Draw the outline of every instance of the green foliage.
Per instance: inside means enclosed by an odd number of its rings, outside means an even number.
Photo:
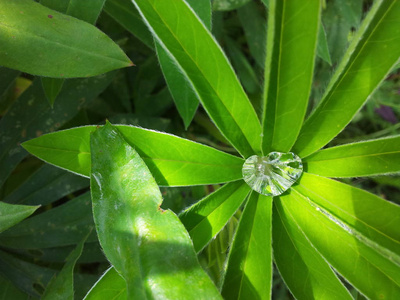
[[[370,299],[400,299],[400,204],[398,175],[400,171],[399,99],[400,1],[308,1],[188,0],[0,1],[0,228],[0,298],[9,299],[223,299],[348,299],[366,297]],[[272,197],[257,194],[241,177],[244,160],[253,155],[267,155],[271,151],[292,152],[302,158],[303,174],[285,193]]]

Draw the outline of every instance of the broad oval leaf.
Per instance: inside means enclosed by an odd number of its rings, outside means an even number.
[[[309,156],[305,160],[307,172],[328,177],[353,177],[370,176],[397,173],[400,173],[400,136],[395,136],[391,137],[374,140],[344,145],[321,150]]]
[[[350,46],[332,78],[319,105],[305,122],[301,130],[297,141],[292,150],[301,157],[305,157],[320,149],[336,136],[351,120],[357,112],[386,76],[399,59],[400,55],[400,0],[390,1],[380,0],[375,2],[360,28],[353,38]]]
[[[155,181],[146,165],[135,150],[126,142],[121,134],[108,122],[105,126],[94,132],[91,138],[92,159],[91,186],[94,219],[100,243],[107,257],[116,269],[127,281],[128,299],[148,299],[159,298],[175,299],[182,298],[192,299],[201,294],[205,299],[220,299],[219,292],[199,264],[188,234],[176,215],[171,211],[163,211],[160,207],[162,200],[161,194]]]
[[[117,127],[129,144],[133,146],[146,163],[159,185],[170,186],[179,186],[222,183],[242,179],[241,171],[243,159],[179,137],[168,134],[136,127],[119,125]],[[86,126],[48,134],[24,143],[23,147],[34,155],[47,162],[81,175],[90,176],[90,133],[95,130],[95,126]]]
[[[0,42],[2,46],[0,50],[0,65],[36,75],[59,78],[86,77],[98,75],[116,69],[134,65],[124,53],[110,38],[93,26],[87,23],[47,8],[31,0],[21,0],[17,1],[0,1],[1,18],[0,27]]]
[[[260,151],[260,141],[261,127],[254,109],[246,95],[226,57],[217,43],[189,6],[184,0],[168,1],[134,0],[134,3],[158,41],[180,67],[193,87],[206,111],[224,136],[229,140],[242,156],[247,157]]]

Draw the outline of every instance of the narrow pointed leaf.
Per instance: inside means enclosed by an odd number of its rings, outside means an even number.
[[[52,1],[41,1],[40,3],[50,8],[74,17],[94,25],[102,9],[105,0],[83,1],[69,0],[63,4],[66,6],[61,6],[58,0]],[[61,89],[64,83],[64,79],[44,77],[41,79],[45,94],[52,108],[53,107],[55,100]]]
[[[400,0],[386,1],[381,0],[375,2],[352,41],[342,61],[339,65],[331,80],[319,105],[306,121],[302,129],[293,150],[301,157],[307,156],[321,148],[336,136],[347,125],[369,97],[379,85],[399,59],[400,55],[400,17]]]
[[[100,243],[107,257],[116,269],[126,280],[129,299],[142,299],[165,298],[173,299],[182,298],[192,299],[199,295],[209,299],[220,299],[219,292],[199,264],[189,236],[179,219],[172,211],[163,211],[160,207],[162,200],[161,194],[155,181],[146,165],[135,150],[126,142],[121,134],[111,124],[107,124],[93,133],[91,140],[92,157],[91,190],[93,205],[93,212]]]
[[[319,27],[317,46],[317,55],[326,62],[330,65],[332,65],[331,56],[330,58],[329,48],[327,40],[326,33],[324,28],[321,23]]]
[[[179,215],[180,219],[189,233],[193,242],[196,253],[200,251],[219,233],[241,205],[250,191],[249,186],[242,181],[235,181],[227,184],[187,209]]]
[[[45,291],[41,299],[46,300],[73,300],[74,296],[73,273],[75,265],[82,253],[83,247],[89,235],[89,232],[70,254],[67,258],[64,266],[60,272],[54,277],[52,279],[47,286]]]
[[[122,26],[126,29],[136,37],[148,47],[152,50],[154,47],[153,38],[150,32],[147,27],[144,23],[139,13],[131,1],[119,0],[107,0],[103,10]]]
[[[83,189],[89,186],[89,180],[80,176],[65,171],[48,164],[45,164],[35,172],[15,190],[3,199],[4,202],[12,204],[37,205],[45,205],[58,200],[72,193]]]
[[[398,263],[400,264],[400,206],[360,189],[329,179],[305,173],[300,182],[295,188],[300,193],[312,199],[312,201],[329,212],[355,230],[381,247],[384,247],[397,256]]]
[[[7,111],[0,121],[0,187],[12,171],[22,159],[29,154],[19,145],[25,141],[37,137],[45,133],[57,130],[68,121],[78,114],[82,107],[90,103],[106,88],[114,77],[114,72],[107,73],[109,74],[83,79],[71,79],[66,82],[63,91],[58,95],[57,109],[51,109],[46,99],[39,79],[34,80],[32,84],[13,104]]]
[[[245,158],[256,152],[259,152],[261,128],[255,112],[226,57],[214,39],[185,1],[179,0],[171,2],[165,1],[135,0],[134,3],[157,40],[176,62],[187,77],[198,96],[203,106],[222,133]]]
[[[101,300],[105,299],[122,300],[127,300],[127,294],[126,283],[124,279],[119,275],[113,267],[110,267],[102,276],[91,289],[85,297],[84,300]]]
[[[371,176],[396,173],[400,173],[400,136],[395,136],[386,138],[356,143],[334,147],[322,150],[315,153],[305,159],[307,172],[328,177],[352,177]]]
[[[64,83],[64,79],[43,77],[41,80],[45,95],[51,107],[53,107],[56,98],[61,90],[62,87]]]
[[[313,74],[320,16],[320,1],[282,1],[276,0],[269,3],[269,13],[268,34],[264,102],[263,139],[262,143],[263,153],[267,154],[272,151],[288,152],[295,142],[303,122],[308,103]]]
[[[234,181],[242,178],[242,171],[243,159],[225,153],[203,145],[168,134],[136,127],[121,125],[117,127],[129,144],[133,146],[146,163],[159,185],[176,186],[225,183],[223,182]],[[48,134],[24,143],[23,147],[31,153],[43,160],[54,165],[84,176],[90,176],[90,133],[95,130],[95,126],[86,126]]]
[[[300,300],[315,299],[353,299],[347,290],[342,284],[328,264],[326,262],[310,243],[292,219],[284,213],[279,202],[274,202],[273,219],[273,245],[275,262],[283,279],[295,298]]]
[[[28,249],[48,248],[78,244],[86,234],[94,225],[92,215],[92,210],[89,193],[84,194],[71,200],[66,203],[34,216],[16,225],[0,234],[0,245],[11,248]],[[89,241],[95,241],[98,239],[94,233],[89,237]]]
[[[162,47],[159,43],[156,42],[156,48],[159,61],[170,92],[180,115],[183,120],[186,129],[190,125],[199,104],[199,100],[192,86],[188,81],[178,65],[175,62]],[[211,2],[208,0],[186,0],[187,2],[203,23],[208,28],[206,29],[211,30]]]
[[[398,258],[377,243],[361,233],[357,231],[347,223],[313,202],[312,198],[304,196],[292,189],[292,193],[281,197],[279,202],[285,214],[294,220],[320,254],[326,259],[328,263],[359,291],[371,299],[395,299],[400,297],[400,279],[398,275],[400,271],[400,262]]]
[[[93,0],[89,1],[73,0],[69,0],[68,8],[67,9],[66,14],[91,24],[95,24],[103,8],[104,4],[106,0]]]
[[[49,77],[62,78],[95,76],[116,69],[131,66],[131,62],[121,49],[108,37],[95,27],[84,22],[47,8],[33,1],[28,0],[0,1],[1,16],[0,31],[0,42],[2,46],[0,52],[0,65],[8,67],[32,74]]]
[[[39,206],[16,205],[0,202],[0,233],[7,229],[17,224],[35,212],[39,207]]]
[[[240,220],[230,252],[228,260],[228,265],[222,289],[222,294],[225,299],[270,299],[271,295],[272,273],[272,247],[271,243],[272,237],[272,198],[253,192],[249,198]]]

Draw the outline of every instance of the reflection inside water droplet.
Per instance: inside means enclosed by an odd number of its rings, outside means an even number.
[[[242,169],[243,178],[250,187],[255,191],[261,194],[269,196],[277,196],[281,194],[291,187],[297,180],[301,176],[303,169],[302,161],[296,154],[292,153],[271,152],[267,156],[261,157],[254,155],[248,158],[245,162]]]

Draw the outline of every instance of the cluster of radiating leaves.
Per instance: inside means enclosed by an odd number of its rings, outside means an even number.
[[[173,298],[242,299],[271,298],[274,261],[283,279],[293,295],[299,299],[352,299],[337,273],[368,298],[400,298],[400,207],[370,193],[325,177],[355,177],[398,173],[400,169],[400,136],[344,145],[320,150],[346,126],[398,61],[400,54],[400,1],[376,1],[360,26],[361,0],[346,4],[344,28],[334,28],[337,42],[353,27],[358,28],[317,106],[304,122],[311,93],[316,54],[329,64],[338,62],[339,54],[328,50],[335,35],[326,35],[321,25],[321,1],[263,1],[268,7],[268,34],[264,32],[265,20],[255,2],[218,0],[213,2],[213,10],[237,10],[254,61],[253,66],[233,39],[224,37],[225,46],[239,75],[240,83],[226,56],[210,32],[211,9],[209,1],[108,0],[104,8],[106,13],[156,53],[169,90],[159,88],[157,81],[161,73],[154,72],[158,63],[153,57],[146,60],[135,78],[145,78],[147,82],[134,82],[135,111],[142,117],[154,117],[170,105],[169,91],[187,128],[200,102],[221,133],[210,131],[216,138],[231,144],[242,157],[235,156],[173,135],[132,126],[85,126],[34,137],[60,128],[81,110],[81,98],[90,103],[110,84],[121,105],[129,109],[129,90],[118,82],[128,82],[129,76],[111,73],[90,79],[62,81],[55,79],[35,80],[32,85],[15,103],[1,120],[0,185],[26,155],[17,144],[22,142],[25,149],[48,163],[90,179],[92,202],[88,192],[48,211],[41,212],[18,224],[36,210],[39,204],[46,205],[88,185],[88,181],[48,166],[41,167],[23,184],[1,202],[0,231],[9,228],[0,235],[0,267],[6,288],[16,285],[30,295],[39,296],[37,286],[46,287],[43,297],[71,299],[73,294],[73,268],[86,242],[80,261],[104,261],[98,243],[112,265],[86,295],[86,299]],[[47,0],[40,3],[62,13],[57,13],[31,1],[25,0],[14,4],[0,3],[10,25],[0,24],[0,31],[16,34],[3,37],[6,48],[0,51],[0,64],[34,74],[53,77],[80,77],[90,76],[131,64],[124,53],[105,35],[93,26],[71,17],[67,14],[94,24],[105,1],[94,1],[87,10],[79,1],[71,0],[66,6],[57,1]],[[243,160],[253,154],[265,155],[272,151],[295,152],[303,159],[305,171],[298,183],[280,197],[266,197],[253,192],[241,178]],[[196,258],[240,209],[240,220],[234,237],[223,250],[229,249],[226,265],[215,285],[202,269]],[[160,208],[162,198],[157,185],[169,187],[218,184],[227,183],[177,216]],[[34,259],[57,262],[63,261],[69,252],[65,265],[54,279],[54,269],[33,264]],[[51,58],[32,60],[31,54],[39,58],[44,48],[55,52]],[[19,73],[6,70],[7,86]],[[30,44],[42,45],[19,60]],[[57,96],[55,110],[46,105],[44,92],[52,102]],[[255,70],[266,69],[264,87]],[[79,38],[72,37],[68,28],[84,32]],[[75,58],[67,64],[59,65],[64,55]],[[129,114],[115,119],[130,121],[137,117]],[[64,25],[65,31],[55,38],[56,27]],[[6,59],[10,52],[7,47],[17,48],[12,59]],[[328,17],[325,25],[331,30],[335,25]],[[29,18],[23,18],[25,9],[34,12]],[[24,261],[9,253],[11,249],[22,256]],[[29,249],[40,249],[39,256]],[[199,118],[198,124],[210,126]],[[13,38],[24,44],[12,44]],[[149,98],[157,105],[149,107]],[[90,233],[94,225],[98,234]],[[88,68],[92,62],[97,68]]]

